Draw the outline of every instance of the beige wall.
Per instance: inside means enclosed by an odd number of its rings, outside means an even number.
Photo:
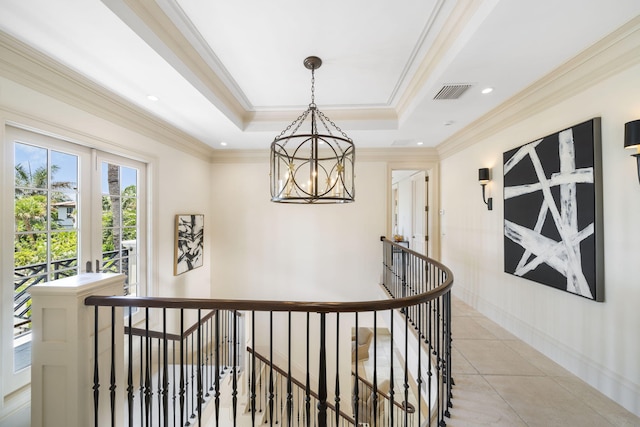
[[[269,189],[269,154],[265,151],[262,161],[250,162],[217,163],[212,166],[211,190],[212,210],[211,232],[212,246],[212,288],[214,297],[320,301],[367,299],[372,285],[379,284],[381,252],[380,236],[385,235],[387,224],[387,168],[385,162],[357,162],[356,167],[356,202],[342,205],[301,205],[271,203]]]
[[[441,161],[442,241],[442,260],[455,274],[454,293],[506,328],[635,413],[640,415],[640,311],[637,307],[640,300],[640,233],[638,226],[640,211],[640,191],[635,162],[623,148],[624,122],[640,118],[640,66],[636,65],[608,78],[569,98],[521,120]],[[503,273],[503,251],[502,152],[584,121],[593,117],[602,117],[602,157],[603,161],[604,221],[605,303],[598,303]],[[488,189],[494,198],[494,211],[488,211],[482,201],[476,171],[482,167],[493,167],[493,180]]]

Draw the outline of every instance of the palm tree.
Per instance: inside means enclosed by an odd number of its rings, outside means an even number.
[[[121,208],[120,185],[120,169],[118,165],[108,164],[108,169],[107,176],[109,193],[111,200],[112,226],[112,238],[114,250],[119,250],[120,246],[121,234],[120,230],[121,224]]]

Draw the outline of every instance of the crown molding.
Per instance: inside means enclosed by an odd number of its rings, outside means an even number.
[[[343,127],[353,130],[370,130],[373,126],[376,130],[387,129],[398,129],[398,117],[394,108],[368,108],[346,109],[327,109],[323,108],[322,111],[325,116],[331,120],[343,124]],[[296,116],[303,111],[256,111],[248,114],[247,119],[247,125],[244,131],[279,131],[291,123]]]
[[[396,107],[396,110],[399,117],[403,117],[410,109],[437,68],[443,61],[451,48],[465,31],[469,22],[476,16],[481,5],[481,2],[470,0],[463,0],[457,2],[455,7],[448,17],[446,22],[436,38],[432,46],[422,60],[415,73],[404,91],[400,97]]]
[[[356,148],[356,162],[420,162],[435,163],[439,161],[439,157],[436,149],[431,147],[417,148],[393,147],[395,148]],[[214,150],[210,163],[218,164],[249,163],[268,163],[270,158],[270,154],[269,150]]]
[[[543,111],[587,89],[597,83],[630,67],[640,63],[640,16],[637,16],[609,35],[585,50],[553,71],[467,126],[441,143],[436,148],[441,159],[451,156],[525,119]]]
[[[161,56],[177,70],[230,120],[241,129],[245,126],[247,110],[203,57],[200,53],[176,26],[174,22],[155,1],[124,0],[102,0],[106,5]],[[215,64],[219,64],[212,52],[207,48],[203,51]]]
[[[154,117],[122,98],[106,90],[80,74],[62,65],[0,30],[0,74],[8,79],[119,125],[127,128],[164,144],[199,157],[209,158],[213,149],[207,145],[174,127]]]

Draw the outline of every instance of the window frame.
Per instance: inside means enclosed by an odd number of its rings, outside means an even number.
[[[99,158],[109,159],[119,165],[136,168],[138,172],[137,186],[138,198],[138,224],[137,228],[138,260],[142,268],[139,272],[138,295],[154,295],[157,291],[157,286],[152,286],[153,265],[150,250],[153,237],[150,227],[151,222],[150,179],[153,160],[132,152],[119,152],[109,144],[99,140],[95,140],[88,136],[81,141],[74,138],[62,137],[60,133],[40,130],[36,127],[23,125],[19,122],[5,120],[0,128],[0,140],[3,144],[3,148],[0,152],[0,160],[5,166],[0,176],[5,191],[0,199],[0,235],[4,236],[1,243],[2,253],[8,256],[0,256],[0,265],[3,271],[2,278],[5,283],[11,283],[11,286],[4,286],[1,294],[0,341],[2,366],[0,366],[2,395],[5,399],[29,385],[31,380],[30,366],[14,373],[13,325],[14,271],[15,201],[14,179],[15,141],[73,154],[77,151],[83,153],[78,165],[78,199],[82,198],[82,192],[89,193],[83,201],[78,200],[78,205],[83,204],[83,219],[78,221],[77,229],[79,234],[78,251],[78,273],[86,273],[86,260],[102,257],[101,243],[102,239],[101,228],[102,216],[100,182],[100,167]],[[136,324],[144,320],[144,312],[134,313],[133,320]],[[89,235],[93,236],[90,242],[82,241],[87,232],[81,233],[81,228],[90,230]]]

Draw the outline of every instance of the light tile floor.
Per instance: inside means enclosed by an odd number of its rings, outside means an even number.
[[[528,345],[524,343],[458,299],[454,297],[452,330],[453,334],[453,374],[455,385],[453,392],[453,406],[450,419],[446,419],[447,427],[500,426],[562,427],[615,426],[629,426],[640,427],[640,419]]]

